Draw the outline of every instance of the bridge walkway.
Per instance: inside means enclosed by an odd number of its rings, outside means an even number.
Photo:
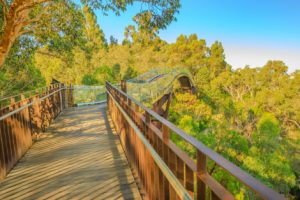
[[[0,184],[0,199],[140,199],[141,197],[126,159],[123,149],[106,113],[106,105],[96,105],[94,106],[78,107],[66,109],[54,122],[36,143],[29,150],[8,175]]]

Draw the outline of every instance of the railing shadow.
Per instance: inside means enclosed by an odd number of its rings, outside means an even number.
[[[105,112],[105,108],[99,108],[99,106],[82,108],[71,108],[58,117],[39,141],[35,143],[15,167],[4,181],[0,182],[0,199],[24,199],[26,198],[35,199],[40,197],[45,198],[95,198],[100,197],[110,198],[118,196],[132,196],[131,184],[134,184],[134,179],[129,177],[131,172],[125,159],[125,155],[121,152],[118,136],[114,135]]]

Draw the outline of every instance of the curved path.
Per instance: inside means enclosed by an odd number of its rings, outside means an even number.
[[[185,90],[188,90],[194,93],[195,89],[195,85],[192,76],[187,68],[182,67],[180,68],[170,68],[154,69],[147,72],[127,81],[126,80],[127,93],[134,98],[139,101],[148,106],[153,107],[151,106],[163,97],[163,96],[172,92],[174,84],[178,81],[180,83],[180,87]]]
[[[97,105],[94,106],[71,108],[64,111],[55,121],[50,127],[25,155],[9,174],[6,179],[0,183],[0,199],[141,199],[139,191],[129,167],[118,136],[111,127],[110,122],[106,114],[106,105]]]

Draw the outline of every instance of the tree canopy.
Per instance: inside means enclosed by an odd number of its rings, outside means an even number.
[[[81,25],[82,15],[78,6],[72,0],[14,0],[10,1],[6,0],[2,0],[0,3],[1,10],[0,11],[0,24],[1,28],[0,37],[0,69],[2,69],[10,50],[18,38],[25,35],[29,35],[35,39],[40,45],[47,45],[50,49],[54,49],[58,51],[70,52],[71,48],[79,42],[81,42]],[[163,1],[159,0],[135,1],[128,1],[118,0],[112,1],[92,0],[83,0],[80,2],[84,5],[88,5],[92,8],[101,10],[105,13],[110,10],[114,12],[118,15],[123,11],[125,11],[128,6],[138,2],[141,3],[141,7],[140,11],[136,16],[143,19],[151,13],[151,18],[147,20],[147,21],[149,27],[164,28],[172,21],[175,19],[175,15],[180,7],[179,0],[169,0]]]

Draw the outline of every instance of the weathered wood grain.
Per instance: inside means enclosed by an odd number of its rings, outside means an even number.
[[[41,137],[39,141],[35,143],[4,180],[0,184],[0,199],[140,199],[141,197],[128,164],[119,140],[118,136],[110,126],[109,120],[106,115],[106,108],[104,104],[94,106],[71,108],[64,111]]]

